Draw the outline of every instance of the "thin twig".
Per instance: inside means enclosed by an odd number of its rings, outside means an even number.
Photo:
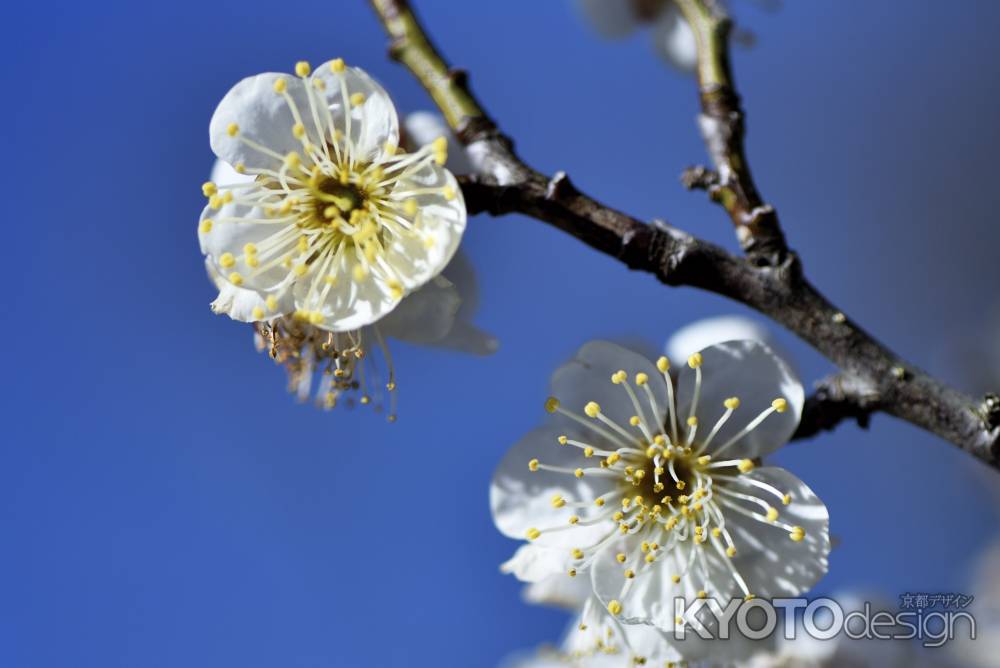
[[[810,398],[799,435],[805,438],[850,417],[864,422],[872,411],[886,412],[936,434],[1000,470],[1000,408],[989,398],[978,401],[949,387],[908,364],[860,328],[822,296],[804,277],[798,257],[786,248],[775,216],[773,231],[760,227],[760,219],[736,223],[745,227],[747,257],[737,257],[718,246],[696,238],[662,221],[648,224],[598,202],[575,188],[562,171],[549,178],[531,168],[514,153],[513,142],[500,131],[468,88],[467,77],[450,70],[414,16],[406,0],[370,0],[391,37],[390,54],[408,67],[431,95],[470,154],[477,173],[463,180],[463,191],[470,213],[485,212],[495,215],[517,212],[547,222],[635,269],[650,272],[668,286],[688,285],[711,291],[750,306],[788,328],[836,364],[842,371],[837,385],[825,384]],[[741,147],[727,159],[743,154]]]

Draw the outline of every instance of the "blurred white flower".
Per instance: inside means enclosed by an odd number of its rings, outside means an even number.
[[[555,416],[550,424],[531,432],[510,450],[496,471],[491,487],[491,511],[500,531],[513,538],[526,538],[543,551],[520,553],[507,568],[523,580],[537,583],[558,572],[568,577],[589,576],[591,588],[606,609],[625,623],[648,623],[667,631],[678,623],[666,602],[674,597],[793,596],[808,590],[826,571],[829,548],[828,515],[825,506],[805,484],[782,468],[757,466],[760,458],[784,444],[796,428],[803,401],[803,388],[788,367],[763,344],[753,341],[730,341],[693,354],[678,376],[676,397],[667,357],[653,362],[612,343],[592,341],[554,375],[546,409]]]
[[[446,159],[447,141],[443,136],[410,155],[398,151],[398,124],[395,110],[384,89],[360,69],[347,67],[338,59],[323,64],[314,72],[306,62],[296,64],[296,77],[269,72],[242,80],[224,96],[210,122],[212,151],[240,177],[204,183],[203,190],[209,201],[200,218],[198,237],[217,282],[254,293],[254,299],[223,286],[214,309],[246,322],[269,322],[284,316],[345,336],[386,316],[403,297],[437,277],[454,254],[466,226],[466,211],[454,176],[442,166]]]
[[[682,72],[688,73],[693,72],[697,64],[697,53],[694,33],[673,0],[577,0],[577,4],[587,18],[604,37],[613,39],[626,37],[644,24],[652,24],[652,34],[655,50],[666,62]]]

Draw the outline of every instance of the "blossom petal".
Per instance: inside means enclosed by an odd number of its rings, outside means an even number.
[[[424,284],[443,270],[454,256],[466,226],[467,214],[461,191],[454,176],[447,170],[432,161],[400,181],[393,192],[393,197],[402,200],[414,200],[417,206],[417,213],[413,224],[419,233],[394,235],[385,255],[386,262],[396,270],[397,278],[407,290],[412,290]],[[445,197],[446,192],[453,197]]]
[[[286,97],[274,91],[275,82],[282,78],[285,82],[286,91],[301,116],[309,113],[309,98],[302,80],[288,74],[264,73],[241,80],[223,98],[212,117],[209,130],[212,149],[219,158],[234,166],[241,164],[250,169],[275,169],[280,166],[282,157],[291,151],[302,152],[303,140],[293,135],[293,126],[298,122]],[[319,140],[310,124],[302,118],[307,135],[314,144]],[[238,131],[234,134],[229,131],[233,124]]]
[[[738,553],[733,563],[746,580],[754,594],[767,598],[798,596],[811,588],[828,570],[828,557],[830,549],[829,528],[829,515],[825,505],[806,484],[789,472],[779,467],[761,467],[744,476],[765,483],[791,495],[791,503],[787,506],[777,505],[780,521],[804,529],[805,537],[799,541],[793,541],[786,530],[760,522],[735,512],[725,512],[726,526],[733,538]],[[758,491],[757,496],[768,498]]]
[[[365,162],[371,162],[385,155],[387,145],[399,146],[399,124],[396,110],[388,94],[381,85],[360,68],[352,67],[342,67],[342,61],[334,60],[324,63],[315,69],[310,78],[310,84],[329,109],[329,118],[324,113],[318,125],[326,130],[325,135],[330,136],[329,125],[331,121],[335,128],[349,136],[353,147],[353,158]],[[351,103],[350,97],[360,94],[363,98],[361,105]],[[346,123],[349,117],[351,126],[348,134]]]
[[[597,542],[615,528],[610,521],[590,526],[570,526],[567,521],[574,512],[584,520],[603,513],[603,509],[588,503],[586,509],[555,508],[551,500],[557,494],[569,501],[588,502],[616,487],[609,479],[601,476],[583,477],[543,470],[529,471],[529,462],[536,458],[549,465],[564,467],[572,471],[584,462],[579,449],[569,445],[559,445],[557,439],[560,434],[575,435],[571,430],[560,430],[550,424],[530,432],[508,450],[495,472],[490,486],[490,504],[494,521],[500,531],[509,537],[524,539],[529,529],[537,528],[544,531],[535,541],[537,545],[571,549],[575,547],[585,548]],[[557,527],[558,531],[548,532],[544,530]]]
[[[209,277],[219,290],[219,296],[210,304],[214,313],[227,315],[233,319],[243,322],[252,322],[264,320],[287,314],[294,309],[289,288],[290,282],[270,293],[261,293],[254,290],[238,287],[219,275],[218,271],[210,261],[206,260],[206,267]],[[275,301],[268,302],[267,296],[272,296]]]
[[[240,185],[250,183],[254,181],[256,177],[254,175],[237,172],[228,162],[217,158],[214,162],[210,174],[210,181],[221,186]]]
[[[611,381],[611,376],[623,369],[628,376],[628,381],[635,392],[639,405],[647,419],[655,423],[651,427],[655,429],[664,422],[667,392],[666,384],[663,376],[652,362],[631,350],[607,341],[592,341],[581,347],[573,358],[554,373],[551,382],[552,393],[567,410],[582,414],[586,403],[593,401],[599,405],[603,414],[626,429],[634,429],[629,426],[629,418],[637,413],[635,405],[624,387]],[[656,413],[651,409],[645,390],[635,385],[636,374],[641,372],[648,376],[648,385],[652,392],[657,405]]]
[[[297,281],[294,287],[296,309],[323,314],[323,320],[318,324],[321,328],[336,332],[355,330],[375,322],[392,311],[401,302],[387,284],[373,276],[360,280],[353,280],[353,270],[358,261],[353,255],[344,252],[325,266],[323,276],[316,274],[321,270],[311,266],[308,273]]]
[[[794,371],[767,346],[757,341],[730,341],[702,349],[702,379],[696,412],[699,423],[699,433],[706,434],[724,413],[724,401],[730,397],[738,397],[741,403],[715,437],[707,452],[713,454],[724,447],[724,457],[753,458],[768,454],[787,442],[797,427],[804,402],[804,391]],[[696,383],[696,372],[685,364],[679,375],[678,405],[681,420],[689,415]],[[752,420],[770,407],[773,399],[784,398],[788,408],[784,413],[773,412],[754,429],[727,446]]]
[[[448,335],[455,323],[455,318],[461,303],[457,290],[453,284],[442,276],[438,276],[420,288],[402,299],[398,306],[382,319],[377,325],[383,335],[416,344],[431,344],[439,341]]]
[[[675,331],[668,339],[664,347],[665,353],[670,359],[681,363],[693,354],[713,345],[734,340],[750,340],[759,341],[773,347],[773,338],[764,326],[749,318],[736,315],[723,315],[698,320]]]
[[[427,111],[416,111],[405,116],[403,124],[407,140],[407,150],[412,152],[423,146],[432,142],[439,137],[445,137],[448,143],[446,167],[454,174],[458,175],[469,174],[473,172],[473,167],[463,145],[459,143],[444,120],[441,114]]]

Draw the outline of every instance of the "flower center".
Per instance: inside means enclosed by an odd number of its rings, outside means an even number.
[[[313,198],[315,220],[321,224],[333,224],[345,219],[349,220],[353,211],[362,209],[367,199],[365,195],[358,187],[351,183],[343,184],[340,180],[329,177],[322,177],[316,185],[310,188]]]

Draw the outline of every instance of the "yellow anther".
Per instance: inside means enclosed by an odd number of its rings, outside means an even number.
[[[654,444],[662,447],[666,445],[667,442],[665,437],[661,434],[656,434],[653,439]]]
[[[686,495],[680,495],[678,498],[678,503],[682,505],[684,505],[688,504],[690,500],[688,496]]]
[[[362,105],[365,100],[365,96],[362,92],[357,92],[349,96],[349,99],[351,105],[356,107]]]
[[[581,468],[577,468],[574,472],[575,477],[580,478],[584,477],[584,470]]]
[[[751,471],[755,468],[754,462],[750,459],[742,459],[737,466],[738,470],[742,473],[747,473]]]
[[[274,93],[282,94],[286,92],[287,88],[287,81],[283,78],[279,78],[274,81],[273,87]]]
[[[577,524],[580,520],[579,516],[575,515],[573,515],[569,517],[569,524]]]
[[[352,270],[352,278],[357,282],[361,282],[365,280],[368,276],[368,272],[366,268],[360,264],[355,264]]]
[[[726,555],[730,558],[731,558],[735,557],[737,552],[735,547],[731,546],[726,549]]]
[[[559,408],[560,404],[558,400],[554,397],[548,397],[544,404],[546,412],[553,413]]]
[[[392,279],[387,282],[387,287],[389,288],[391,296],[395,299],[401,299],[403,295],[403,286],[398,280]]]
[[[212,228],[213,224],[212,219],[205,219],[201,221],[199,226],[199,230],[202,234],[206,234],[210,232]]]
[[[714,527],[711,531],[712,536],[717,538],[721,536],[722,532],[720,528],[718,527]]]
[[[645,453],[648,459],[652,459],[656,457],[660,450],[657,446],[651,445],[646,449]]]
[[[677,518],[674,516],[670,516],[665,524],[665,529],[669,530],[673,529],[677,523]]]
[[[277,309],[278,305],[278,300],[272,295],[270,295],[266,298],[265,303],[268,309],[273,312]]]
[[[688,426],[692,427],[697,426],[698,422],[698,418],[695,416],[690,416],[686,421]]]
[[[778,398],[771,402],[771,405],[776,412],[781,413],[785,412],[788,408],[788,404],[786,399],[782,398]]]
[[[209,181],[202,184],[202,192],[205,197],[210,197],[218,192],[216,184],[210,181]]]
[[[624,571],[624,575],[626,579],[631,579],[635,577],[635,573],[633,569],[627,569]]]
[[[641,544],[640,548],[644,553],[649,551],[650,547],[649,543],[645,541],[644,540]]]
[[[539,459],[531,459],[528,464],[529,471],[536,472],[539,468]]]
[[[251,315],[254,320],[261,320],[265,318],[265,313],[263,309],[259,306],[255,306],[252,310]]]
[[[571,577],[575,577],[577,574],[577,570],[574,568],[570,568],[568,571],[568,575]]]
[[[688,364],[690,368],[695,369],[699,368],[703,362],[703,358],[700,352],[691,355],[688,359]]]
[[[417,213],[418,207],[416,200],[411,198],[404,201],[403,206],[403,210],[406,215],[412,217]]]
[[[625,562],[627,558],[625,554],[623,553],[619,553],[617,554],[616,555],[616,559],[619,563],[623,563]]]
[[[682,480],[677,482],[676,482],[675,486],[677,490],[682,491],[684,490],[686,486],[686,482]]]
[[[561,445],[567,445],[568,443],[568,439],[565,435],[561,435],[557,437],[557,442]]]
[[[219,195],[214,195],[209,198],[209,203],[208,201],[209,206],[213,209],[217,209],[221,208],[222,204],[223,204],[222,199]]]
[[[536,528],[529,528],[526,533],[527,540],[535,540],[540,536],[541,532]]]
[[[255,268],[259,266],[259,258],[255,255],[247,255],[244,260],[247,265],[251,268]]]
[[[671,577],[671,581],[675,584],[679,584],[682,578],[678,575],[674,575],[672,576]]]
[[[303,124],[299,123],[295,123],[292,127],[292,133],[295,138],[302,139],[305,135],[305,128]]]
[[[293,272],[297,277],[301,277],[305,276],[308,272],[308,267],[305,263],[300,263],[293,266]]]
[[[246,170],[245,164],[241,162],[237,162],[234,166],[234,170],[238,173],[243,174],[245,174]]]
[[[606,459],[609,465],[613,465],[620,460],[620,454],[616,452],[611,453]]]
[[[287,154],[284,159],[284,165],[289,169],[294,169],[298,167],[301,162],[301,158],[297,152],[292,151]]]
[[[242,285],[244,280],[242,275],[237,272],[232,272],[228,277],[230,282],[235,285],[238,286]]]
[[[607,606],[609,613],[616,616],[621,613],[622,607],[621,603],[617,600],[611,600]]]
[[[450,186],[444,186],[441,191],[443,196],[447,201],[451,201],[455,199],[456,195],[454,188]]]
[[[314,311],[309,314],[309,322],[314,325],[319,325],[325,320],[325,316],[319,311]]]
[[[662,356],[657,359],[656,364],[657,367],[660,372],[665,373],[669,370],[670,366],[669,360],[666,356]]]
[[[571,553],[574,559],[580,560],[579,559],[584,559],[584,553],[581,549],[577,548],[574,548]]]
[[[766,519],[771,522],[775,522],[778,518],[779,514],[777,510],[773,507],[769,507],[766,514]]]
[[[588,458],[592,457],[594,453],[594,449],[593,448],[588,446],[584,448],[583,453],[584,457]]]
[[[803,540],[805,536],[805,530],[801,527],[795,526],[789,534],[790,539],[795,542],[799,542]]]
[[[652,553],[650,553],[646,555],[645,559],[646,563],[650,563],[649,564],[653,563],[656,559],[656,555]]]
[[[253,255],[257,253],[257,248],[255,244],[250,241],[243,246],[243,250],[245,254],[249,255]]]
[[[755,594],[750,593],[750,594],[745,595],[744,600],[748,601],[752,600],[756,598]]]
[[[708,464],[711,460],[711,456],[709,455],[705,455],[698,457],[697,461],[698,463],[699,464],[703,466]]]
[[[229,123],[226,129],[227,135],[231,137],[235,137],[239,132],[239,125],[236,123]]]
[[[641,421],[639,417],[635,415],[634,415],[629,418],[629,424],[634,427],[636,427],[640,425]]]
[[[635,472],[634,476],[636,479],[641,481],[645,477],[646,473],[647,472],[643,469],[639,469],[639,470]]]
[[[703,590],[701,590],[697,592],[697,598],[702,599],[708,598],[707,597],[707,592]]]
[[[599,507],[603,507],[607,501],[603,498],[600,497],[594,500],[595,505]]]
[[[643,504],[643,497],[640,495],[636,495],[633,499],[633,503],[637,506],[642,506]]]
[[[306,61],[298,61],[295,65],[295,72],[298,76],[303,78],[308,76],[311,72],[311,68],[310,64]]]
[[[340,73],[344,72],[345,68],[345,64],[344,59],[338,58],[330,61],[330,68],[332,72],[336,73]]]
[[[782,498],[782,504],[786,506],[790,504],[792,499],[790,494],[784,494]]]
[[[596,418],[601,411],[599,404],[595,402],[591,401],[586,404],[584,408],[584,412],[587,416],[592,418]]]
[[[551,505],[555,508],[560,508],[565,506],[566,502],[564,498],[560,494],[555,494],[551,499]]]
[[[391,156],[395,155],[400,148],[395,144],[390,141],[386,141],[383,147],[384,152],[388,155]]]
[[[734,410],[738,408],[740,404],[740,399],[737,397],[729,397],[724,402],[724,407],[730,410]]]
[[[220,256],[219,261],[220,265],[224,268],[229,268],[235,265],[236,261],[232,253],[226,252]]]
[[[229,191],[225,191],[221,196],[221,201],[224,205],[232,202],[234,198],[233,192]]]

